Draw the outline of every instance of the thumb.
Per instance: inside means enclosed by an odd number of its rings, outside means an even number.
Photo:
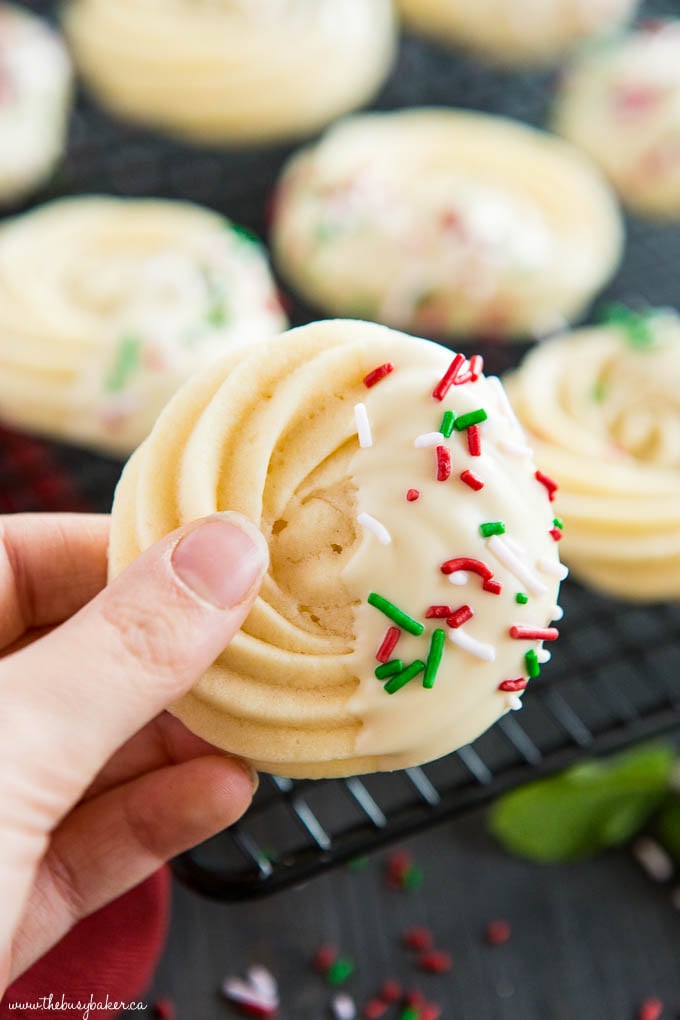
[[[243,516],[229,512],[191,523],[153,545],[81,611],[47,637],[0,662],[0,715],[5,733],[0,754],[0,776],[19,775],[22,786],[51,791],[44,810],[54,818],[61,816],[76,802],[100,768],[123,743],[164,708],[187,691],[228,644],[243,623],[255,599],[268,564],[268,549],[262,534]]]

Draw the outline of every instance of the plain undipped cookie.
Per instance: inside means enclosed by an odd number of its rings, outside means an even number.
[[[169,707],[192,731],[263,770],[283,775],[314,778],[393,769],[430,761],[472,740],[508,710],[521,707],[520,693],[548,657],[541,643],[558,635],[549,622],[562,614],[555,602],[563,570],[553,534],[552,483],[539,473],[498,380],[484,377],[477,357],[469,361],[438,345],[368,323],[342,320],[308,324],[249,351],[236,351],[190,381],[165,409],[151,434],[126,465],[113,505],[109,576],[115,577],[146,547],[181,524],[220,511],[240,511],[260,529],[268,542],[271,564],[260,595],[239,634],[187,696]]]

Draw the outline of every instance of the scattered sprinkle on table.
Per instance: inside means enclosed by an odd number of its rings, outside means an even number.
[[[485,940],[488,945],[496,947],[508,942],[511,936],[511,927],[508,921],[504,919],[495,919],[488,924],[485,930]]]

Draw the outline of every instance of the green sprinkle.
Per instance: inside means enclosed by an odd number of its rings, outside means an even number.
[[[446,410],[443,415],[440,427],[440,431],[445,438],[449,438],[451,435],[454,427],[455,417],[453,410]]]
[[[119,343],[116,353],[114,362],[104,384],[107,392],[112,393],[117,392],[125,388],[140,365],[143,345],[141,339],[131,336],[124,336]]]
[[[425,663],[421,660],[415,660],[409,666],[389,680],[383,690],[390,695],[396,693],[416,676],[425,669]]]
[[[216,328],[222,328],[227,324],[228,316],[224,301],[220,296],[214,295],[212,298],[206,314],[206,320],[208,324]]]
[[[472,426],[487,420],[488,416],[486,411],[482,408],[461,416],[455,420],[454,426],[457,431],[463,431]]]
[[[444,646],[446,635],[444,629],[435,629],[432,634],[423,680],[423,687],[427,689],[433,688],[435,681],[442,659]]]
[[[370,859],[368,855],[362,855],[354,858],[347,862],[346,867],[351,872],[358,872],[364,870],[368,866]]]
[[[599,311],[597,317],[599,322],[621,328],[631,346],[640,349],[647,349],[653,345],[655,337],[652,327],[652,321],[658,313],[655,311],[637,312],[618,302],[605,304]]]
[[[417,891],[422,887],[424,876],[423,870],[420,866],[414,865],[408,871],[404,877],[402,888],[406,891],[411,892]]]
[[[354,970],[354,964],[348,957],[338,957],[331,966],[326,974],[326,979],[329,984],[335,986],[343,984],[350,976]]]
[[[603,379],[597,379],[593,385],[592,390],[592,399],[598,403],[602,402],[606,397],[608,386],[607,382]]]
[[[506,531],[506,527],[503,521],[499,521],[495,522],[487,522],[480,525],[480,533],[485,539],[494,535],[503,535]]]
[[[367,602],[371,605],[376,608],[398,625],[408,632],[416,636],[420,636],[424,630],[424,625],[410,617],[385,598],[374,592],[369,594]]]
[[[406,1006],[402,1011],[399,1016],[399,1020],[418,1020],[420,1013],[419,1009],[414,1006]]]
[[[529,600],[527,594],[522,592],[518,592],[515,597],[516,603],[523,605],[527,604]]]
[[[251,245],[261,246],[262,242],[258,235],[250,229],[242,225],[227,221],[228,229],[234,233],[241,242]]]
[[[533,679],[540,675],[540,666],[536,651],[532,649],[526,652],[525,657],[525,661],[529,678]]]
[[[564,528],[564,524],[562,519],[558,517],[554,517],[556,518],[553,518],[553,526],[558,528],[561,530],[565,529]]]
[[[375,670],[375,676],[380,680],[386,679],[402,671],[404,667],[402,659],[393,659],[386,663],[379,665]]]

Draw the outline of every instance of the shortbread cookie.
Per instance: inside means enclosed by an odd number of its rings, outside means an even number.
[[[0,206],[11,204],[32,192],[49,176],[63,151],[71,103],[72,77],[70,62],[65,48],[56,33],[45,23],[22,8],[0,2]]]
[[[583,40],[610,34],[631,19],[639,4],[639,0],[396,0],[407,25],[439,41],[443,39],[470,50],[486,60],[505,66],[528,66],[550,64]]]
[[[320,142],[295,155],[283,173],[275,205],[273,242],[278,265],[291,284],[313,304],[333,314],[367,318],[437,338],[462,335],[541,336],[579,315],[616,268],[622,249],[622,227],[616,203],[598,171],[575,149],[542,132],[500,117],[443,109],[422,109],[353,117],[330,129]]]
[[[554,483],[538,470],[498,380],[482,376],[480,362],[374,324],[338,320],[306,325],[251,351],[236,351],[193,379],[176,395],[125,469],[113,506],[110,576],[114,577],[144,549],[182,523],[222,510],[241,511],[261,529],[269,544],[271,563],[262,591],[242,630],[191,692],[170,708],[193,732],[264,770],[294,777],[324,777],[393,769],[430,761],[472,740],[508,710],[521,708],[520,694],[548,657],[542,643],[557,638],[559,563],[553,508]]]
[[[508,379],[509,395],[545,470],[559,475],[561,487],[556,507],[566,526],[560,551],[575,575],[597,588],[636,602],[680,597],[680,321],[672,311],[637,315],[620,308],[609,324],[577,331],[544,343],[530,353],[518,371]]]
[[[652,216],[676,218],[680,216],[680,21],[652,23],[649,28],[621,37],[621,41],[587,52],[570,67],[564,77],[555,108],[554,123],[556,130],[585,151],[595,160],[631,208]]]
[[[0,421],[112,453],[129,453],[145,437],[168,398],[194,371],[217,358],[235,342],[254,343],[286,326],[263,250],[255,239],[215,213],[189,203],[92,197],[57,201],[0,225]]]
[[[395,23],[390,0],[245,0],[68,0],[64,25],[80,70],[93,94],[112,110],[124,117],[202,142],[215,143],[258,143],[311,134],[343,113],[361,106],[375,93],[387,75],[395,53]]]

